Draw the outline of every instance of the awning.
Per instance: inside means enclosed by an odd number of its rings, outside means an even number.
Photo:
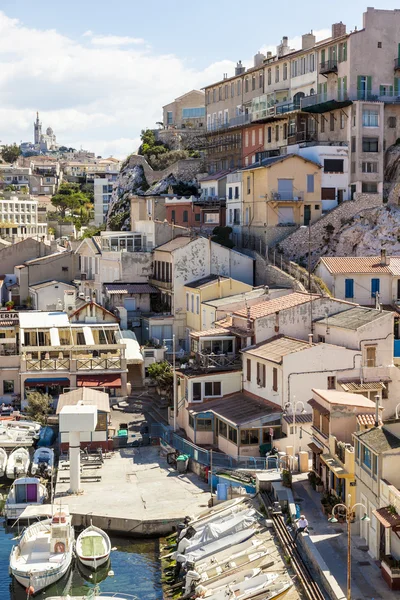
[[[77,387],[106,387],[108,388],[121,387],[121,377],[114,375],[97,375],[99,376],[77,377]]]
[[[85,326],[84,328],[83,326],[83,331],[86,345],[93,345],[95,344],[94,340],[93,333],[90,327]]]
[[[339,478],[354,478],[354,475],[347,472],[337,460],[330,454],[323,454],[319,457],[335,475]]]
[[[47,385],[59,385],[63,384],[65,385],[69,385],[70,381],[68,378],[39,378],[35,379],[31,377],[30,379],[26,379],[24,383],[25,387],[32,387],[39,386],[43,387]]]
[[[128,364],[141,364],[145,361],[141,352],[139,344],[136,340],[129,338],[122,337],[122,338],[118,340],[120,344],[125,344],[126,348],[125,349],[125,357]]]
[[[51,345],[54,347],[60,346],[60,343],[59,332],[58,328],[53,327],[51,328],[50,329],[50,337]]]
[[[317,454],[320,454],[324,451],[316,445],[317,444],[311,443],[307,445],[311,450],[313,452]]]
[[[400,515],[397,514],[390,511],[389,507],[384,507],[379,509],[373,510],[372,513],[377,519],[385,528],[390,528],[399,531],[400,529]]]

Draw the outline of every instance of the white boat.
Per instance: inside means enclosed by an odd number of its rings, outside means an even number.
[[[5,506],[5,516],[7,520],[19,518],[27,506],[36,505],[41,505],[47,497],[47,488],[42,484],[38,478],[27,477],[23,477],[15,480],[10,489]]]
[[[83,565],[95,570],[108,561],[111,550],[111,544],[109,536],[101,529],[91,524],[91,525],[79,534],[76,543],[76,555]]]
[[[30,456],[28,450],[22,447],[16,449],[9,455],[7,464],[6,471],[7,478],[12,479],[19,477],[25,477],[28,473],[30,461]]]
[[[47,600],[103,600],[107,598],[114,600],[138,600],[138,597],[127,593],[121,592],[98,592],[93,595],[92,590],[88,593],[91,595],[79,596],[55,596],[47,597]]]
[[[11,448],[28,446],[32,446],[34,440],[33,436],[24,430],[19,430],[11,428],[5,428],[0,423],[0,446],[4,448]]]
[[[15,421],[8,421],[4,420],[1,425],[5,428],[28,432],[30,436],[31,434],[36,440],[39,436],[41,427],[40,423],[32,421],[23,420]]]
[[[230,506],[220,511],[207,516],[199,520],[188,523],[187,527],[181,530],[179,537],[179,540],[183,539],[189,531],[193,532],[193,530],[197,533],[203,529],[208,525],[212,523],[221,523],[232,517],[236,514],[242,513],[251,510],[247,503],[242,502]]]
[[[54,450],[50,448],[44,447],[39,447],[34,453],[31,468],[31,474],[34,475],[38,474],[43,477],[50,478],[53,470],[54,464]]]
[[[214,595],[218,592],[224,591],[227,596],[227,591],[234,590],[235,596],[240,597],[240,594],[248,590],[250,585],[253,587],[258,587],[258,585],[263,585],[262,590],[266,586],[274,582],[278,577],[278,573],[262,573],[261,568],[253,568],[229,575],[223,578],[210,583],[198,585],[195,590],[197,596],[201,594],[202,597],[209,597]],[[248,584],[249,580],[253,580],[251,584]]]
[[[213,566],[216,569],[222,565],[229,565],[236,566],[242,557],[247,557],[259,551],[265,547],[265,542],[271,539],[271,534],[263,534],[262,537],[256,535],[245,541],[220,551],[211,556],[204,559],[200,560],[195,563],[195,570],[200,573],[210,570]]]
[[[287,581],[280,583],[274,583],[279,575],[272,573],[265,573],[249,578],[237,583],[232,583],[214,590],[209,594],[205,590],[204,595],[210,600],[247,600],[256,596],[262,596],[262,600],[270,600],[283,597],[291,587],[292,583]],[[199,593],[203,593],[200,589],[202,585],[195,589]]]
[[[231,500],[228,500],[217,505],[210,507],[204,511],[192,518],[187,517],[185,521],[191,526],[194,526],[211,518],[216,515],[221,514],[225,512],[230,510],[234,513],[236,508],[240,510],[239,506],[244,504],[245,501],[247,501],[247,497],[239,497]]]
[[[175,552],[172,554],[172,558],[175,558],[177,562],[183,563],[190,562],[196,563],[196,562],[205,558],[210,557],[224,549],[230,548],[235,545],[244,542],[253,536],[257,530],[256,528],[249,528],[217,540],[204,546],[199,547],[197,550],[189,552],[185,555]]]
[[[5,449],[0,447],[0,478],[5,476],[6,471],[6,467],[8,459],[8,456],[5,450],[3,450]]]
[[[67,511],[55,513],[53,517],[33,524],[26,529],[18,545],[13,547],[10,556],[10,572],[25,589],[33,588],[30,593],[36,594],[57,581],[68,571],[72,561],[74,542],[74,530],[71,523],[71,518]]]

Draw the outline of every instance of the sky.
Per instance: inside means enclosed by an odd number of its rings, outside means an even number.
[[[240,0],[206,0],[191,2],[180,0],[138,2],[138,0],[67,0],[0,0],[0,144],[33,140],[33,121],[38,110],[44,130],[51,125],[59,144],[94,151],[97,155],[123,157],[137,149],[141,130],[147,127],[154,128],[157,121],[162,120],[162,106],[184,93],[222,79],[223,73],[233,74],[235,65],[239,59],[249,67],[257,50],[274,50],[284,34],[288,36],[290,47],[299,48],[302,34],[313,30],[319,40],[329,36],[332,22],[343,21],[349,30],[362,27],[362,14],[367,5],[359,0],[336,0],[327,4],[317,0],[288,0],[283,4],[266,0],[248,4]],[[376,0],[373,7],[383,9],[399,8],[398,0]]]

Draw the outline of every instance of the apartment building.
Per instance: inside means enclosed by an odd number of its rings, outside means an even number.
[[[118,176],[118,171],[101,174],[94,178],[94,217],[95,225],[101,225],[105,223],[111,201],[113,189]]]
[[[20,397],[20,385],[19,368],[20,364],[19,353],[19,313],[14,311],[9,311],[4,309],[0,309],[0,402],[7,404],[13,403],[18,404]]]
[[[45,165],[38,165],[33,162],[29,166],[9,165],[0,165],[0,189],[5,191],[10,190],[17,192],[29,193],[33,195],[52,195],[56,193],[60,180],[60,175],[59,164],[56,168],[53,164],[51,166]]]
[[[163,125],[164,129],[196,129],[205,128],[206,114],[204,100],[204,92],[196,90],[192,90],[177,98],[172,102],[163,107]]]
[[[286,153],[288,146],[299,144],[303,147],[315,145],[328,146],[334,144],[347,146],[350,171],[345,192],[342,180],[337,186],[329,185],[322,200],[339,202],[355,192],[382,193],[384,174],[384,150],[394,143],[400,132],[400,108],[399,95],[400,65],[398,32],[400,24],[400,13],[396,10],[377,10],[369,7],[364,14],[362,29],[348,32],[342,22],[333,25],[331,37],[318,42],[310,32],[302,36],[302,48],[298,50],[289,49],[286,37],[278,47],[275,55],[256,56],[254,66],[246,71],[239,62],[234,77],[227,78],[206,87],[207,141],[208,166],[211,171],[249,165],[257,159],[271,156],[271,152]],[[334,150],[332,156],[322,157],[324,162],[334,160]],[[346,174],[338,170],[339,164],[326,166],[335,166],[334,173]],[[385,40],[381,39],[384,30]]]
[[[38,236],[47,237],[48,227],[46,222],[39,222],[38,211],[38,199],[33,197],[28,194],[18,194],[11,192],[3,192],[0,196],[0,236],[8,238],[16,241],[33,236]]]

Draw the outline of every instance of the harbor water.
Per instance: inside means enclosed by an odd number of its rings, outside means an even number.
[[[72,596],[85,595],[97,584],[100,590],[106,592],[123,592],[133,594],[140,600],[162,600],[161,577],[161,568],[159,558],[159,542],[155,539],[129,539],[110,536],[112,545],[115,549],[111,554],[110,563],[95,573],[81,566],[76,559],[67,575],[58,582],[35,597],[42,599],[57,595],[68,594]],[[3,519],[0,523],[0,600],[26,600],[26,592],[20,585],[9,576],[9,556],[12,546],[18,542],[14,538],[19,534],[17,529],[6,528]]]

